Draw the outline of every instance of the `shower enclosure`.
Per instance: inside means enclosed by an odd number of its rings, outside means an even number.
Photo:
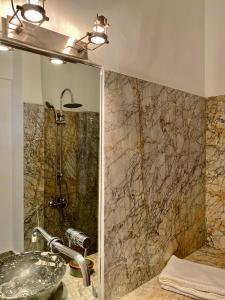
[[[62,91],[60,98],[60,109],[58,113],[50,102],[46,101],[46,106],[54,112],[55,122],[57,130],[56,131],[56,154],[55,177],[55,193],[54,198],[50,200],[49,205],[54,208],[58,208],[61,212],[64,217],[64,210],[68,205],[68,196],[63,191],[63,184],[65,187],[66,192],[67,190],[67,184],[63,177],[63,166],[62,168],[63,160],[62,154],[63,132],[63,128],[66,124],[65,117],[63,113],[63,106],[67,108],[74,109],[82,106],[82,104],[75,103],[73,94],[71,89],[67,88]],[[65,93],[69,93],[70,97],[70,102],[63,105],[63,101]]]

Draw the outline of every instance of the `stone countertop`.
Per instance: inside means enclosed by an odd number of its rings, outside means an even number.
[[[123,300],[177,300],[188,300],[192,298],[173,293],[165,290],[161,289],[158,281],[158,277],[154,277],[153,279],[149,281],[130,293],[120,299]],[[187,257],[188,260],[200,263],[207,265],[214,266],[221,268],[225,268],[225,252],[212,248],[205,246],[198,250]]]
[[[92,286],[88,287],[84,287],[83,284],[83,279],[81,278],[74,277],[70,275],[70,270],[69,266],[67,266],[67,270],[62,282],[56,293],[52,299],[53,300],[96,300],[97,298],[93,296],[92,290]],[[94,272],[91,276],[92,283],[94,286],[96,290],[98,286],[98,253],[91,255],[87,257],[94,261]]]

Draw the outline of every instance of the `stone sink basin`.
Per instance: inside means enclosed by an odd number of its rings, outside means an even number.
[[[35,251],[37,252],[27,252],[13,255],[0,261],[0,299],[8,299],[45,300],[50,298],[56,291],[66,271],[66,263],[59,255],[52,253]]]

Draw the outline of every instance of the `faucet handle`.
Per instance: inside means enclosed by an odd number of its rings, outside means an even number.
[[[91,243],[91,239],[82,232],[74,229],[72,228],[70,228],[66,230],[66,236],[70,242],[71,243],[80,247],[84,249],[88,249],[90,247]]]

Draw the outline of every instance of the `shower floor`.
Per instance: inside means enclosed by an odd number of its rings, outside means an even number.
[[[161,289],[158,280],[158,275],[151,280],[141,286],[135,290],[120,299],[125,300],[179,300],[184,300],[193,299],[188,297],[180,295]],[[225,269],[225,255],[224,251],[218,250],[207,246],[203,246],[203,247],[193,253],[185,258],[189,260],[211,266],[214,266]]]

